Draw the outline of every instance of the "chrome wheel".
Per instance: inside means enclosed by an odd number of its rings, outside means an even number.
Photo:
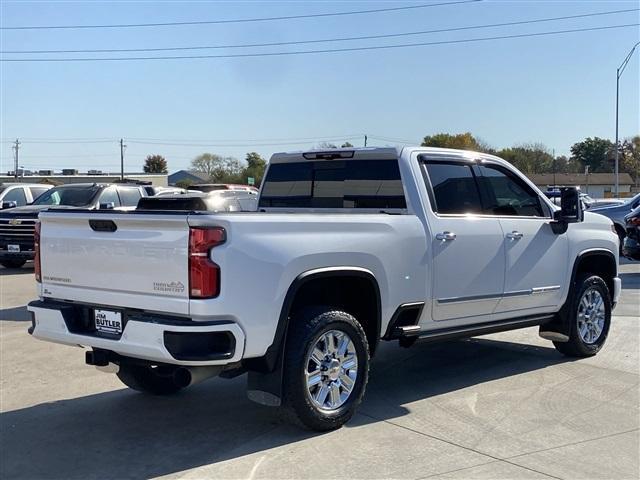
[[[594,344],[600,337],[604,329],[606,312],[604,299],[598,289],[591,287],[584,291],[578,307],[578,331],[582,341],[587,344]]]
[[[330,411],[338,409],[348,400],[354,387],[358,373],[358,360],[353,341],[344,331],[330,330],[321,335],[306,355],[306,380],[309,397],[315,406],[324,411]]]

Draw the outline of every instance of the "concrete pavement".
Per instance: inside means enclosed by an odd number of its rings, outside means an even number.
[[[384,343],[372,366],[368,390],[358,415],[343,429],[325,434],[306,432],[280,421],[277,411],[251,403],[245,396],[245,378],[210,380],[170,398],[147,397],[127,389],[113,376],[84,365],[82,349],[35,341],[25,332],[28,325],[24,304],[34,296],[32,270],[0,271],[0,478],[338,478],[440,478],[445,479],[638,478],[640,441],[640,264],[621,266],[624,292],[615,316],[607,345],[597,357],[572,361],[555,352],[550,342],[538,338],[536,328],[435,345],[419,344],[408,350]]]

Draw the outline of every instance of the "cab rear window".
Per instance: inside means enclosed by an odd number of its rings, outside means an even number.
[[[261,194],[259,207],[322,208],[343,208],[356,209],[360,208],[387,209],[391,208],[402,209],[406,208],[405,196],[397,160],[330,160],[326,161],[307,161],[272,164],[268,170]]]

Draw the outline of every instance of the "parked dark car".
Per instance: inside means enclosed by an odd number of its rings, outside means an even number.
[[[626,236],[624,240],[622,251],[624,256],[630,259],[640,261],[640,207],[638,207],[629,214],[625,216]]]
[[[615,228],[620,240],[621,253],[626,235],[625,216],[635,209],[640,205],[640,193],[627,200],[623,204],[619,205],[610,206],[602,208],[594,207],[590,211],[610,218],[613,222]]]
[[[34,257],[34,231],[38,216],[41,211],[51,208],[78,208],[90,210],[99,209],[106,209],[129,210],[134,209],[141,197],[145,196],[145,191],[141,186],[131,185],[118,185],[91,183],[59,185],[46,191],[30,204],[5,210],[0,212],[0,264],[6,268],[19,268]]]

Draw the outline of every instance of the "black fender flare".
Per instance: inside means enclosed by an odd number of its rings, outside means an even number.
[[[569,336],[571,332],[571,323],[572,319],[569,316],[569,310],[574,301],[575,285],[577,275],[578,267],[583,260],[591,256],[607,256],[616,267],[616,276],[617,274],[617,266],[614,253],[609,250],[602,248],[595,248],[582,251],[576,257],[573,264],[567,297],[564,303],[553,321],[540,326],[540,332],[550,331],[560,333],[564,335]]]
[[[279,405],[282,394],[282,369],[284,358],[284,347],[290,319],[291,309],[297,294],[304,285],[311,281],[323,278],[340,277],[355,277],[364,278],[372,284],[376,299],[376,315],[374,327],[376,333],[376,343],[380,341],[381,327],[381,297],[378,283],[373,273],[365,268],[350,266],[334,266],[309,270],[298,275],[290,285],[284,298],[272,344],[268,347],[264,356],[259,358],[245,360],[243,364],[248,371],[248,387],[249,397],[257,402],[273,406]],[[376,345],[372,345],[370,349],[375,350]]]

